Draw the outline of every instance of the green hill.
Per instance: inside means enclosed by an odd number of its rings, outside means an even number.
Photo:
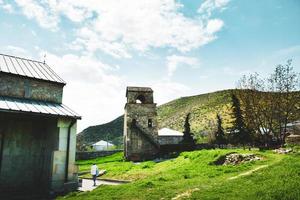
[[[183,126],[185,118],[187,113],[191,113],[191,120],[190,118],[191,128],[192,132],[198,135],[203,132],[209,127],[210,121],[214,121],[217,113],[220,113],[223,119],[224,128],[228,128],[230,126],[231,118],[230,114],[231,106],[231,92],[234,90],[224,90],[221,91],[194,96],[184,97],[180,98],[159,106],[157,110],[158,114],[158,120],[160,128],[164,127],[168,127],[179,131],[183,131]],[[77,135],[78,143],[84,144],[97,142],[102,139],[105,140],[111,140],[114,144],[119,145],[122,143],[123,129],[123,116],[121,116],[116,119],[108,123],[100,125],[94,126],[89,127]]]

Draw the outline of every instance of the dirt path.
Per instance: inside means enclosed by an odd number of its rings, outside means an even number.
[[[193,192],[198,191],[199,191],[199,188],[193,188],[195,189],[190,189],[183,193],[177,195],[176,197],[172,198],[172,200],[178,200],[183,198],[187,198],[190,197]]]
[[[240,174],[236,176],[228,178],[228,180],[232,180],[240,177],[249,175],[256,171],[257,171],[264,168],[268,167],[270,165],[263,165],[259,166],[253,169],[246,172]]]
[[[93,180],[87,179],[82,179],[82,187],[79,187],[78,190],[81,191],[91,191],[95,189],[99,186],[102,185],[119,185],[123,183],[121,183],[110,181],[100,180],[96,180],[96,186],[93,185]]]

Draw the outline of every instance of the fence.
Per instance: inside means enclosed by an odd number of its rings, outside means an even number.
[[[123,150],[124,149],[120,149],[116,150],[110,150],[102,151],[86,152],[76,152],[76,160],[82,160],[95,159],[93,158],[108,156],[118,152],[122,152]]]

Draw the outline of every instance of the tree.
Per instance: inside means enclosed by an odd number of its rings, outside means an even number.
[[[189,122],[191,113],[188,113],[185,119],[184,128],[183,142],[182,143],[190,145],[192,147],[196,146],[195,145],[195,142],[192,135],[190,127],[190,123]]]
[[[243,106],[244,111],[244,121],[249,131],[252,130],[253,134],[259,136],[255,139],[260,139],[261,142],[268,146],[274,142],[275,138],[279,144],[284,144],[285,139],[287,132],[287,123],[292,122],[300,118],[300,108],[299,110],[300,95],[299,91],[300,87],[300,75],[294,71],[291,65],[292,61],[288,60],[286,65],[278,65],[270,76],[265,79],[260,78],[257,73],[247,76],[243,76],[239,83],[238,88],[243,89],[242,91],[237,92],[237,96],[240,100]]]
[[[274,74],[273,72],[268,80],[269,85],[269,90],[277,94],[277,101],[275,102],[277,109],[276,118],[275,118],[277,125],[281,144],[284,144],[287,132],[287,124],[293,120],[297,120],[300,115],[300,111],[298,108],[300,100],[299,95],[296,91],[300,89],[300,75],[293,70],[292,64],[292,60],[288,60],[285,65],[277,65],[275,69]]]
[[[245,145],[250,143],[251,141],[251,137],[250,132],[246,126],[244,120],[244,119],[241,108],[240,102],[236,95],[234,94],[232,94],[232,109],[233,113],[232,113],[234,121],[233,120],[233,125],[231,129],[232,142],[238,144],[242,144],[245,149]]]
[[[223,145],[226,144],[226,140],[224,130],[222,126],[222,120],[220,115],[218,113],[217,116],[217,131],[215,133],[215,143],[219,145],[220,148],[222,144]]]
[[[216,139],[215,136],[217,135],[215,135],[217,128],[217,124],[216,126],[215,120],[210,119],[208,124],[207,131],[207,142],[210,144],[214,144]]]

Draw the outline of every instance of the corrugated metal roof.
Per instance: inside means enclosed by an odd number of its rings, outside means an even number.
[[[78,114],[66,106],[62,104],[45,102],[46,101],[40,101],[25,99],[20,99],[8,97],[1,97],[0,95],[0,111],[17,112],[24,113],[28,113],[41,114],[58,116],[69,117],[79,119],[81,118]]]
[[[32,78],[50,81],[65,84],[64,80],[59,77],[46,63],[18,57],[12,56],[10,55],[0,54],[0,72],[3,72]]]

